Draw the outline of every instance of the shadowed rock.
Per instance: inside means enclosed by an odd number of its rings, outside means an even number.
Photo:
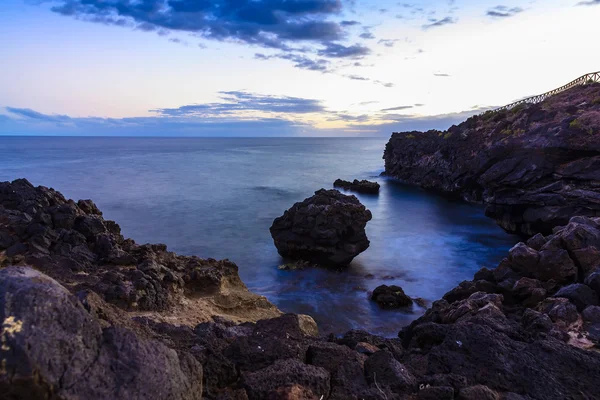
[[[304,260],[327,266],[346,266],[359,254],[369,247],[369,241],[366,235],[365,228],[367,223],[372,217],[371,212],[364,207],[355,196],[342,195],[339,191],[321,189],[313,196],[295,204],[280,217],[275,219],[270,229],[275,245],[280,255],[285,258]]]
[[[353,182],[337,179],[334,183],[334,187],[339,187],[345,190],[352,191],[360,193],[369,194],[378,194],[380,187],[379,183],[370,181],[364,180],[359,181],[355,179]]]
[[[393,133],[385,149],[385,174],[409,183],[486,204],[486,213],[506,230],[527,235],[550,234],[553,227],[567,224],[572,215],[600,216],[600,191],[597,182],[600,175],[600,103],[600,83],[575,87],[553,96],[538,104],[524,104],[511,109],[474,116],[464,122],[445,131],[411,132]]]
[[[387,309],[391,309],[411,306],[413,304],[413,300],[408,296],[406,295],[401,287],[395,285],[389,286],[385,285],[381,285],[374,290],[371,296],[371,300],[375,301],[381,308]]]
[[[161,398],[182,399],[200,399],[202,391],[202,366],[188,354],[180,354],[157,341],[140,338],[134,333],[122,327],[102,328],[101,323],[89,314],[78,300],[56,281],[30,268],[24,267],[11,267],[0,270],[0,319],[2,323],[2,347],[0,351],[2,362],[0,373],[0,392],[9,398],[81,398],[98,399],[102,398],[121,399]]]

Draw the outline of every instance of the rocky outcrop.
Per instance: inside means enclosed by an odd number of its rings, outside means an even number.
[[[250,293],[239,277],[237,265],[227,260],[221,261],[180,256],[167,250],[164,244],[140,245],[122,236],[119,225],[102,217],[102,213],[91,200],[74,201],[65,199],[59,192],[43,187],[35,187],[22,178],[13,182],[0,182],[0,265],[30,265],[67,286],[75,293],[85,289],[95,292],[108,302],[130,312],[149,313],[157,319],[193,325],[210,319],[214,315],[226,315],[235,320],[242,321],[273,317],[281,313],[263,297]]]
[[[379,306],[380,308],[387,309],[391,309],[411,306],[413,304],[413,300],[408,296],[406,295],[401,287],[395,285],[389,286],[385,285],[381,285],[374,290],[371,296],[371,300],[375,301]]]
[[[372,217],[371,212],[365,208],[355,196],[347,196],[336,190],[329,190],[321,189],[313,196],[295,204],[280,217],[275,219],[270,229],[275,245],[280,255],[285,258],[308,261],[327,266],[346,266],[359,254],[368,248],[370,244],[365,231],[366,224]]]
[[[600,216],[600,83],[576,87],[551,97],[540,104],[524,104],[509,110],[490,112],[470,118],[459,126],[453,126],[446,131],[410,132],[394,133],[385,149],[385,174],[403,181],[473,201],[484,202],[487,206],[486,213],[508,231],[531,235],[538,233],[549,234],[555,226],[565,225],[573,215]]]
[[[0,270],[0,320],[2,324],[0,356],[0,397],[16,399],[40,399],[45,398],[132,399],[137,398],[202,399],[202,365],[188,353],[179,353],[156,340],[144,338],[123,327],[113,326],[103,328],[101,322],[90,314],[76,297],[54,280],[28,267],[11,267]]]
[[[192,302],[204,297],[216,302],[230,291],[238,290],[228,263],[177,256],[163,249],[129,244],[100,227],[115,226],[102,218],[93,203],[69,203],[56,192],[20,181],[2,185],[0,232],[9,246],[2,247],[3,266],[0,270],[0,397],[19,399],[42,398],[86,398],[257,399],[538,399],[595,398],[600,374],[600,315],[598,281],[600,274],[600,219],[575,217],[549,235],[537,235],[515,246],[495,270],[481,269],[472,281],[465,281],[438,301],[420,318],[401,331],[398,338],[382,338],[359,330],[321,338],[311,317],[288,314],[252,320],[265,311],[251,300],[243,307],[234,303],[230,315],[214,304],[196,303],[196,314],[185,318],[177,312],[177,301]],[[163,303],[130,304],[106,289],[131,277],[123,269],[147,271],[142,254],[166,269],[148,269],[151,286],[162,285],[156,276],[169,270],[184,283],[169,282]],[[54,238],[45,255],[47,263],[32,267],[6,265],[38,260],[40,240],[30,238],[40,220],[49,229],[43,237]],[[115,254],[133,264],[99,261],[98,236],[113,238]],[[55,250],[80,233],[80,247],[65,265],[59,264]],[[110,280],[97,279],[109,271],[117,271]],[[87,264],[75,257],[87,253]],[[194,273],[203,280],[183,278]],[[79,264],[77,273],[66,267]],[[92,220],[74,222],[80,217]]]
[[[356,179],[352,182],[338,179],[334,183],[334,187],[344,188],[344,190],[367,194],[378,194],[380,189],[379,183],[365,180],[360,181]]]

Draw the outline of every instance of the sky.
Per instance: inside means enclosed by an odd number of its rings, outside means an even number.
[[[600,54],[592,43],[600,36],[600,0],[434,0],[428,1],[290,0],[0,0],[0,135],[217,136],[388,136],[394,131],[444,129],[480,112],[556,88],[584,74],[600,70]]]

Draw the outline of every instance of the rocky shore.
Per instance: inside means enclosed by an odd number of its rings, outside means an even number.
[[[463,282],[393,339],[383,338],[359,330],[320,338],[316,324],[310,317],[281,313],[265,299],[249,292],[240,280],[234,263],[180,256],[166,251],[165,245],[138,245],[122,236],[116,223],[105,220],[92,201],[71,202],[55,191],[20,180],[0,184],[0,317],[2,321],[0,356],[0,393],[2,398],[227,399],[595,399],[600,378],[600,312],[598,295],[600,288],[600,219],[577,217],[547,236],[537,235],[515,246],[498,268],[480,270],[473,281]]]
[[[385,174],[409,183],[487,205],[486,213],[508,231],[530,236],[537,233],[550,234],[554,227],[567,224],[571,216],[600,216],[600,84],[595,83],[573,88],[551,97],[539,104],[524,104],[513,109],[486,113],[472,118],[443,132],[439,131],[394,133],[385,149]]]

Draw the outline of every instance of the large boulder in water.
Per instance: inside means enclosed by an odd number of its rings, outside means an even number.
[[[346,266],[359,254],[368,248],[370,243],[365,232],[366,223],[372,218],[371,212],[365,208],[355,196],[342,195],[339,191],[321,189],[313,196],[295,204],[280,217],[275,219],[270,229],[272,237],[280,255],[287,258],[304,260],[314,262],[322,265],[339,266]]]

